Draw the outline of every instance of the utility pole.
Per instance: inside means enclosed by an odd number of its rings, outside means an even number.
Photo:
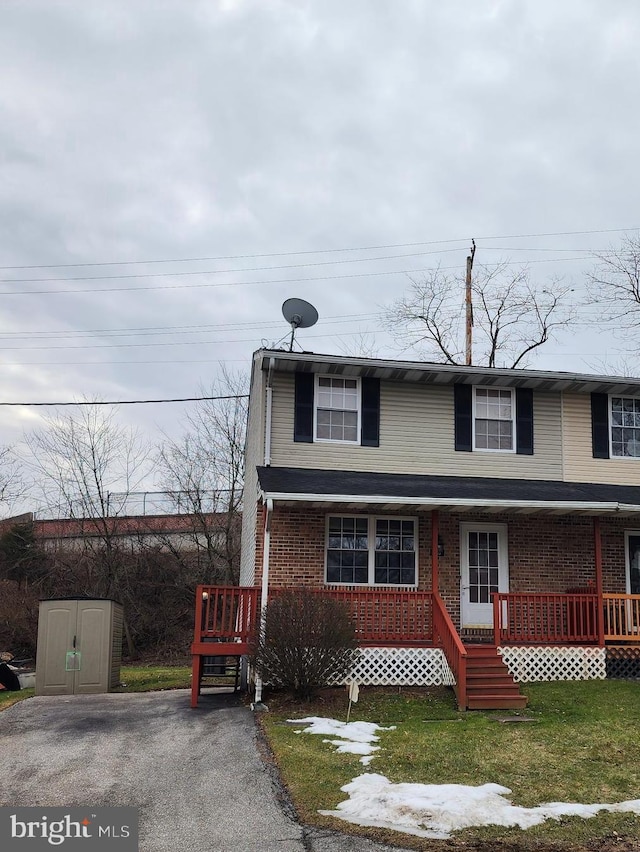
[[[466,314],[466,366],[472,366],[472,333],[473,319],[472,292],[471,288],[473,263],[476,249],[475,241],[472,238],[472,245],[470,253],[467,257],[466,262],[466,292],[465,296]]]

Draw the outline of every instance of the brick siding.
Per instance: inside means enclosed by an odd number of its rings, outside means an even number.
[[[595,582],[593,518],[587,517],[468,513],[454,514],[439,512],[439,530],[445,552],[439,561],[439,590],[455,622],[459,623],[460,567],[460,523],[507,524],[510,592],[566,592],[569,588],[586,586]],[[269,576],[272,587],[324,586],[326,515],[373,514],[388,517],[418,517],[418,589],[431,590],[431,512],[400,512],[394,513],[352,512],[340,506],[330,509],[306,507],[284,507],[276,505],[272,514]],[[625,592],[625,573],[624,530],[634,528],[634,520],[602,517],[601,530],[604,592]],[[259,506],[256,536],[256,581],[259,585],[262,569],[264,508]]]

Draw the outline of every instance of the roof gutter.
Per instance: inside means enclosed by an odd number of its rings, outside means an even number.
[[[471,498],[445,498],[410,496],[324,494],[277,492],[269,492],[261,491],[262,500],[297,502],[312,502],[343,503],[364,502],[374,504],[416,505],[436,507],[449,506],[499,508],[506,509],[560,509],[572,511],[586,511],[608,513],[617,513],[623,511],[640,513],[640,505],[622,504],[615,502],[559,501]]]

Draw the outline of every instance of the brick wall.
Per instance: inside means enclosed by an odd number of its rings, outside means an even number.
[[[439,512],[439,530],[445,552],[439,561],[439,590],[455,622],[459,622],[460,567],[460,523],[507,524],[510,584],[511,592],[566,592],[568,588],[585,586],[595,580],[593,520],[589,517],[551,516],[470,513],[454,514]],[[301,506],[292,508],[275,505],[271,523],[270,584],[276,587],[305,585],[319,586],[324,584],[326,514],[351,514],[342,507],[326,510]],[[624,530],[635,528],[632,520],[606,517],[601,520],[604,591],[625,592]],[[422,591],[431,589],[431,512],[415,514],[398,512],[399,516],[418,517],[418,586]],[[260,506],[258,514],[256,560],[256,579],[259,585],[262,569],[264,508]]]

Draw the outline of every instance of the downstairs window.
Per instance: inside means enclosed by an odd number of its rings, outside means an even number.
[[[415,586],[417,582],[417,559],[416,520],[411,518],[352,516],[329,516],[327,522],[326,559],[326,583]]]

